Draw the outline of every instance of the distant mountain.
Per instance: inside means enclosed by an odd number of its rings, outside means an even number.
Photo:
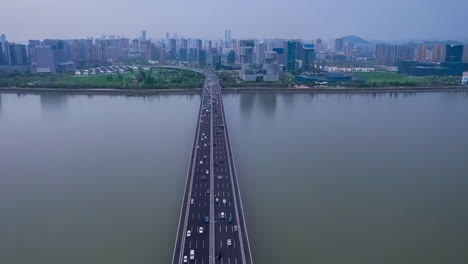
[[[342,37],[344,40],[344,42],[347,42],[357,44],[368,44],[368,41],[365,40],[359,37],[352,35],[348,36]]]

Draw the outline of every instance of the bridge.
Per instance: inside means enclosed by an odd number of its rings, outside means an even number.
[[[252,264],[252,258],[237,177],[225,117],[220,85],[217,76],[211,71],[195,70],[205,75],[204,84],[196,131],[190,160],[174,250],[172,264],[190,263],[199,264]]]

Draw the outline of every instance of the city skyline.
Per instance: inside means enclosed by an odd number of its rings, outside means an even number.
[[[286,5],[278,0],[269,1],[263,0],[252,2],[241,0],[234,5],[223,4],[212,0],[204,0],[195,2],[177,1],[146,1],[116,4],[109,1],[92,2],[88,0],[81,1],[79,5],[72,8],[63,8],[63,3],[57,0],[47,0],[39,2],[28,0],[4,3],[2,10],[9,10],[0,17],[0,24],[10,26],[1,28],[11,41],[24,42],[30,39],[60,38],[65,39],[83,39],[89,37],[98,37],[102,35],[122,35],[132,39],[138,37],[142,29],[146,29],[148,38],[159,39],[165,37],[166,32],[177,32],[179,36],[209,39],[224,39],[225,29],[232,30],[232,39],[258,38],[311,39],[321,38],[325,40],[348,35],[355,35],[371,41],[438,40],[455,40],[463,42],[468,41],[468,36],[459,29],[468,27],[468,22],[464,17],[464,12],[468,7],[468,2],[460,0],[444,1],[434,0],[424,6],[417,0],[375,1],[366,0],[362,1],[318,1],[294,0]],[[86,15],[86,19],[70,19],[81,13]],[[211,10],[207,7],[217,7]]]

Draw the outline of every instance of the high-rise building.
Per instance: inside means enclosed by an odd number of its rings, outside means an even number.
[[[434,46],[432,52],[432,62],[445,62],[446,52],[446,45],[442,45],[439,44],[435,45]]]
[[[0,42],[6,42],[6,38],[5,34],[1,34],[3,35],[0,35]]]
[[[141,39],[142,41],[146,41],[147,39],[146,34],[146,30],[143,30],[142,33]]]
[[[219,54],[213,54],[211,57],[211,63],[212,69],[216,70],[220,70],[221,66],[221,55]]]
[[[54,51],[49,47],[35,47],[35,60],[32,64],[32,72],[37,73],[56,73],[57,71],[57,62]]]
[[[231,50],[231,52],[230,50],[227,56],[227,63],[230,64],[234,64],[235,62],[235,51]]]
[[[266,43],[262,42],[255,46],[254,57],[255,55],[255,63],[258,65],[262,64],[264,60],[265,56],[265,54],[267,47]]]
[[[354,43],[352,42],[346,42],[344,50],[344,52],[346,56],[347,60],[348,60],[352,61],[354,56]]]
[[[204,67],[202,66],[206,66],[206,51],[204,50],[198,50],[198,65]]]
[[[387,65],[391,66],[396,65],[397,62],[401,60],[414,60],[414,48],[405,46],[395,45],[382,44],[378,44],[376,47],[376,65]]]
[[[462,62],[463,52],[463,45],[446,45],[446,51],[445,62]]]
[[[322,51],[323,49],[322,40],[321,38],[317,38],[315,47],[316,49],[316,51]]]
[[[184,49],[188,49],[188,40],[186,39],[181,39],[181,48]]]
[[[240,51],[240,60],[241,66],[245,65],[246,64],[251,64],[255,61],[253,60],[254,54],[253,56],[254,50],[254,41],[252,40],[241,40],[239,41]]]
[[[417,61],[420,62],[426,62],[426,54],[427,48],[425,44],[419,44],[417,48]]]
[[[303,64],[305,70],[310,70],[313,68],[313,64],[315,59],[315,48],[314,44],[304,44],[303,48],[304,58]]]
[[[463,54],[462,62],[464,63],[468,63],[468,45],[464,45]]]
[[[342,38],[338,38],[336,39],[335,40],[335,52],[343,52],[344,46],[344,39]]]
[[[26,46],[21,44],[9,43],[8,48],[9,61],[9,65],[23,66],[28,64],[26,49]]]
[[[286,41],[285,47],[286,49],[286,70],[291,72],[296,70],[296,61],[299,57],[300,55],[299,46],[303,46],[299,40],[293,40],[291,41]]]
[[[231,31],[230,29],[226,29],[225,32],[225,48],[229,48],[231,47],[230,43],[231,45]]]
[[[169,41],[170,47],[169,45],[170,49],[170,60],[176,60],[177,53],[176,48],[176,39],[170,39],[170,43]]]

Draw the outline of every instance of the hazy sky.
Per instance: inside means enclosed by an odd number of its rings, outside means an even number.
[[[348,35],[356,35],[373,40],[430,39],[445,39],[468,40],[468,0],[229,0],[135,0],[131,1],[107,0],[12,0],[1,2],[0,33],[4,33],[10,41],[22,41],[30,39],[57,38],[84,38],[89,36],[114,35],[123,35],[130,38],[139,36],[142,29],[146,29],[148,37],[161,38],[167,32],[177,32],[180,36],[218,39],[224,37],[224,29],[228,28],[232,29],[232,38],[244,38],[248,37],[263,38],[292,38],[313,39],[320,37],[325,39]]]

